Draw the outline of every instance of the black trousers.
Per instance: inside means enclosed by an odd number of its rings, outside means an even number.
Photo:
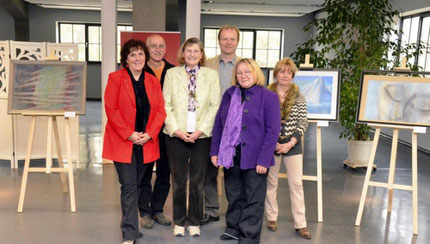
[[[240,170],[240,145],[236,151],[236,156],[234,159],[234,166],[228,169],[224,169],[224,177],[226,196],[229,204],[226,214],[226,224],[227,226],[225,232],[239,238],[239,243],[259,243],[260,239],[264,213],[264,204],[266,195],[267,183],[267,173],[263,175],[257,174],[255,169],[245,170]]]
[[[184,226],[187,224],[193,226],[199,226],[203,216],[203,197],[204,183],[206,174],[207,166],[210,161],[209,157],[210,145],[210,138],[199,139],[194,142],[196,143],[187,143],[180,139],[175,137],[167,137],[168,158],[172,177],[173,201],[173,223],[180,226]],[[188,178],[189,180],[188,210],[187,207],[187,192],[186,192]]]
[[[151,182],[153,171],[154,163],[146,164],[147,168],[145,172],[144,180],[142,182],[141,191],[138,204],[139,208],[140,216],[149,215],[153,216],[159,213],[162,213],[169,192],[170,186],[170,172],[167,155],[165,134],[161,133],[159,134],[160,152],[160,159],[156,161],[156,179],[154,184],[154,188],[152,190]]]
[[[214,217],[218,216],[219,205],[217,188],[217,184],[218,168],[217,168],[210,162],[209,162],[206,175],[205,182],[204,190],[205,200],[204,204],[205,206],[205,213],[209,215]]]
[[[141,150],[137,150],[133,149],[132,160],[130,164],[128,163],[114,162],[115,167],[118,174],[119,182],[121,185],[121,207],[122,211],[121,228],[122,232],[123,240],[135,240],[140,238],[138,216],[138,197],[141,191],[140,187],[141,183],[144,179],[145,172],[146,170],[146,166],[143,162],[143,154]]]

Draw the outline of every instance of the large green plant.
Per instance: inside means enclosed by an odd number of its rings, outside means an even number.
[[[394,23],[394,17],[398,16],[398,12],[393,10],[389,0],[326,0],[324,6],[328,16],[319,19],[315,19],[304,27],[304,31],[317,33],[308,41],[299,45],[297,50],[292,54],[292,58],[298,63],[303,63],[305,54],[311,54],[313,64],[319,68],[341,68],[342,76],[340,99],[340,123],[344,128],[339,137],[358,140],[369,140],[370,127],[362,124],[356,124],[355,121],[361,73],[363,69],[386,69],[399,62],[386,57],[398,51],[396,42],[389,41],[387,37],[396,32],[392,27]]]

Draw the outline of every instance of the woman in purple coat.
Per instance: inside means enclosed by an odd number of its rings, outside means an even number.
[[[259,243],[264,215],[264,202],[266,194],[268,168],[274,164],[273,153],[275,149],[279,133],[280,123],[280,107],[277,95],[264,87],[265,82],[263,73],[254,60],[245,58],[237,62],[233,71],[233,86],[225,92],[215,120],[211,144],[211,160],[215,167],[223,166],[226,196],[229,204],[226,214],[226,227],[225,232],[219,239],[224,240],[236,239],[241,243]]]

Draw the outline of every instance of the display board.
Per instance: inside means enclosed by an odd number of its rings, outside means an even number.
[[[430,78],[408,76],[410,77],[383,75],[368,75],[363,72],[361,83],[357,118],[357,122],[391,124],[395,125],[418,126],[430,127]]]
[[[86,83],[87,67],[85,62],[40,61],[18,60],[13,60],[11,63],[9,87],[8,106],[8,113],[12,114],[33,113],[57,114],[69,111],[76,112],[76,114],[85,114]]]
[[[164,58],[170,63],[176,66],[178,65],[177,58],[177,53],[180,47],[181,33],[179,32],[161,32],[151,31],[153,32],[145,31],[123,31],[120,33],[121,37],[121,46],[127,41],[131,39],[135,39],[140,40],[146,43],[147,37],[153,34],[157,34],[163,37],[165,41],[166,45],[166,52]]]
[[[313,120],[318,120],[337,121],[338,119],[339,96],[340,82],[340,70],[336,69],[314,69],[310,70],[300,70],[296,72],[294,79],[294,83],[298,85],[301,93],[306,97],[308,119]]]

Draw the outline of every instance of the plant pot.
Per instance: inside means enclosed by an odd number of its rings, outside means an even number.
[[[349,140],[348,143],[348,159],[344,161],[344,164],[346,164],[349,166],[354,168],[359,167],[367,167],[370,157],[373,141],[365,141]]]

